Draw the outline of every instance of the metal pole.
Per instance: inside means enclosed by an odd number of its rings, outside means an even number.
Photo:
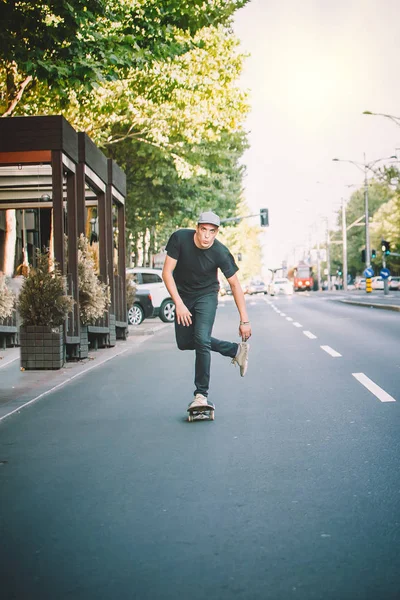
[[[369,202],[368,194],[368,190],[367,167],[365,153],[364,154],[364,186],[365,208],[365,227],[366,249],[366,266],[367,268],[371,266],[370,255],[370,247],[369,226],[369,213],[368,200]]]
[[[343,249],[343,289],[347,291],[348,268],[347,261],[347,235],[346,216],[346,212],[345,201],[342,197],[342,227]]]
[[[317,241],[317,271],[318,287],[318,291],[321,291],[321,272],[320,253],[320,245],[319,236],[318,234]]]
[[[327,277],[328,287],[328,291],[331,291],[331,275],[330,254],[330,241],[329,224],[327,219],[327,269],[328,273]]]
[[[389,291],[389,283],[388,278],[385,278],[384,281],[384,295],[388,295]],[[382,253],[382,264],[383,268],[386,268],[386,260],[385,255],[386,254]]]

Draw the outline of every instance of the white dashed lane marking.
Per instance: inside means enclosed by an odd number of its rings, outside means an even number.
[[[290,322],[294,321],[292,320],[294,319],[290,317],[286,317],[286,320]]]
[[[293,322],[293,325],[298,328],[304,327],[300,324],[301,323],[296,322]]]
[[[334,357],[341,357],[342,355],[330,347],[330,346],[325,345],[320,347],[331,356]]]
[[[365,387],[382,402],[395,402],[396,400],[365,375],[364,373],[352,373],[353,376]]]
[[[312,333],[309,331],[303,331],[304,335],[305,335],[310,339],[317,339],[317,336],[316,336]]]

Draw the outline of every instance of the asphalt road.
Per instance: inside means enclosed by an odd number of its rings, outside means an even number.
[[[397,600],[400,596],[400,478],[398,465],[400,417],[400,314],[340,304],[321,297],[297,295],[290,297],[248,299],[253,331],[248,374],[244,379],[226,357],[213,356],[211,396],[217,407],[215,422],[187,423],[185,409],[192,396],[193,354],[175,349],[172,327],[162,330],[135,353],[127,353],[65,386],[3,422],[0,427],[0,566],[1,598],[24,600],[126,600],[236,600]],[[237,337],[238,318],[231,298],[221,301],[214,334],[229,339]]]

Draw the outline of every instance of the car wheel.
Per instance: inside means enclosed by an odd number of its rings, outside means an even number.
[[[137,325],[141,324],[144,319],[144,312],[140,305],[136,304],[134,304],[128,311],[128,322],[132,325]]]
[[[173,322],[175,318],[175,307],[174,302],[170,299],[168,300],[164,300],[160,308],[160,319],[164,322]]]

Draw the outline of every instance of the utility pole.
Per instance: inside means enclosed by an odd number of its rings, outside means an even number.
[[[317,238],[317,273],[318,287],[318,291],[321,291],[321,271],[320,252],[320,246],[319,235]]]
[[[328,219],[326,219],[327,229],[327,238],[326,242],[327,248],[327,269],[328,273],[327,277],[328,287],[328,291],[331,291],[331,274],[330,253],[330,239],[329,224]]]
[[[343,252],[343,289],[347,291],[348,270],[347,253],[347,237],[346,214],[346,210],[345,201],[342,197],[342,230],[343,248],[342,246]]]
[[[367,268],[371,266],[370,247],[369,222],[369,208],[368,203],[369,205],[368,186],[367,169],[368,167],[366,161],[366,156],[364,152],[364,188],[365,210],[365,228],[366,250],[366,266]]]

